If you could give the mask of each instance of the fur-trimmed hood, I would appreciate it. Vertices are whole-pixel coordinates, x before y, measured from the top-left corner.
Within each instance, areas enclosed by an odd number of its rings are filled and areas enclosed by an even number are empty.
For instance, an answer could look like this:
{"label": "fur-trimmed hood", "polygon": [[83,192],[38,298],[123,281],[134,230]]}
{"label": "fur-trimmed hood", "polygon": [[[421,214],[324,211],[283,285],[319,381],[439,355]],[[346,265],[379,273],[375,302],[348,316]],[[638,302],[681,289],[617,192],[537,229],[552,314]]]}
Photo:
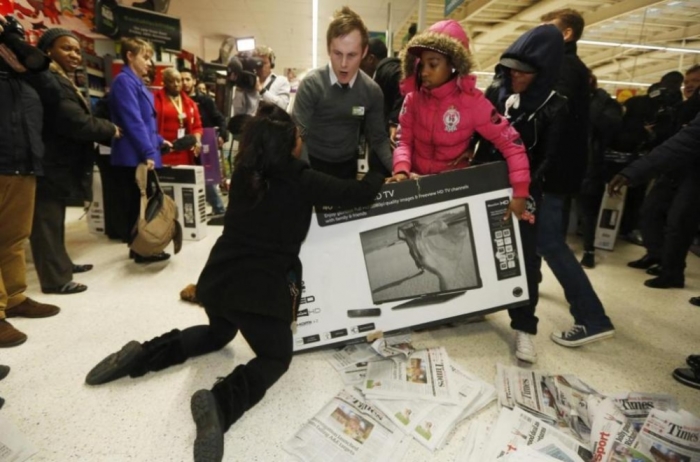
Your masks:
{"label": "fur-trimmed hood", "polygon": [[472,61],[468,50],[469,46],[469,40],[461,25],[453,20],[445,20],[434,24],[427,31],[417,35],[409,41],[405,49],[401,54],[403,79],[413,76],[416,69],[416,64],[420,57],[421,51],[426,50],[436,51],[447,56],[460,77],[468,76],[472,68]]}

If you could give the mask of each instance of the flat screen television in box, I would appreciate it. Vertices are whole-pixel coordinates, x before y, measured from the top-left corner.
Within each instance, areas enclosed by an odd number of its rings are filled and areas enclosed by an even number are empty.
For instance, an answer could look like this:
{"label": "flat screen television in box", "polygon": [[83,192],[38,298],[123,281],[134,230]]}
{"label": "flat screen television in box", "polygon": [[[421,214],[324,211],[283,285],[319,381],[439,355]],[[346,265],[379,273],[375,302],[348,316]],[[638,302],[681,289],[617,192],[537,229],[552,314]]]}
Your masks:
{"label": "flat screen television in box", "polygon": [[375,304],[408,299],[415,301],[435,302],[442,298],[460,295],[468,290],[482,287],[475,249],[473,232],[468,203],[363,232],[360,236],[372,298]]}

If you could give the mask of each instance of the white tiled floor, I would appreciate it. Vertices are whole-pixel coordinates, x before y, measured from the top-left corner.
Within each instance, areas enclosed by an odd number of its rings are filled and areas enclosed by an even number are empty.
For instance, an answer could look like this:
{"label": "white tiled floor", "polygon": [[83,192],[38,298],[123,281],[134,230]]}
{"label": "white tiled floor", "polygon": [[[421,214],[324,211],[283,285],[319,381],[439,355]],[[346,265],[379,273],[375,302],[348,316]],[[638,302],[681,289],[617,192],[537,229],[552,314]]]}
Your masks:
{"label": "white tiled floor", "polygon": [[[88,234],[77,210],[70,210],[67,229],[68,249],[76,263],[93,263],[96,269],[75,278],[90,287],[87,292],[71,296],[41,295],[33,268],[29,268],[30,297],[62,306],[60,315],[44,320],[12,319],[12,323],[30,337],[22,347],[0,350],[0,362],[12,366],[12,373],[0,383],[0,395],[8,401],[2,410],[40,450],[34,461],[191,461],[194,428],[189,411],[189,398],[198,388],[209,388],[218,376],[227,375],[237,363],[248,361],[253,354],[241,338],[220,352],[136,380],[124,379],[95,389],[82,383],[91,366],[132,339],[147,340],[168,330],[205,322],[201,309],[179,301],[179,291],[187,284],[195,281],[221,228],[211,227],[205,241],[184,243],[183,251],[166,264],[136,265],[128,260],[125,246]],[[571,350],[554,345],[547,337],[553,329],[567,328],[571,321],[561,290],[550,272],[545,271],[539,308],[540,334],[536,339],[539,358],[537,367],[546,371],[575,374],[602,392],[630,391],[665,392],[676,395],[682,407],[700,416],[700,392],[676,383],[669,375],[673,368],[681,366],[687,353],[700,353],[700,309],[688,304],[689,297],[700,294],[700,259],[690,254],[686,290],[652,290],[641,285],[648,276],[641,271],[627,268],[624,263],[641,256],[644,249],[622,242],[613,253],[598,251],[598,266],[588,273],[617,329],[616,339]],[[296,356],[288,373],[270,390],[264,400],[227,433],[225,461],[273,461],[288,460],[281,445],[343,385],[320,352]],[[418,347],[444,345],[453,360],[485,379],[493,380],[496,363],[514,364],[508,315],[504,312],[489,315],[486,322],[413,334]],[[406,461],[453,461],[467,430],[466,423],[460,427],[446,448],[432,455],[412,440]],[[496,411],[495,404],[477,419],[490,418]]]}

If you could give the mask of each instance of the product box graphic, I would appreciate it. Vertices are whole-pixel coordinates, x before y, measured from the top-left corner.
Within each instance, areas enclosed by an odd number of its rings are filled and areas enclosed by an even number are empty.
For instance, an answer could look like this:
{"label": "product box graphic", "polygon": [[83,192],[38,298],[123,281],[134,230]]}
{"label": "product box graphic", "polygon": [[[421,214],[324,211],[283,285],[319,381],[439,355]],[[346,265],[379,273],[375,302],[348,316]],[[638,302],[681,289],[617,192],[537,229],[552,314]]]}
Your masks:
{"label": "product box graphic", "polygon": [[178,208],[178,219],[183,231],[183,240],[200,240],[207,236],[207,224],[204,168],[200,166],[172,166],[158,170],[159,180],[164,193],[174,199]]}
{"label": "product box graphic", "polygon": [[613,250],[620,228],[627,190],[627,187],[623,187],[619,195],[611,196],[605,193],[602,201],[597,223],[594,245],[597,248],[607,250]]}
{"label": "product box graphic", "polygon": [[503,220],[509,202],[510,190],[505,162],[500,162],[383,186],[374,202],[370,206],[353,208],[320,207],[316,211],[300,255],[304,268],[301,302],[294,341],[296,351],[361,340],[372,331],[388,332],[444,322],[468,315],[527,305],[528,294],[518,225],[512,220]]}
{"label": "product box graphic", "polygon": [[99,168],[95,165],[93,168],[92,196],[92,201],[87,213],[87,219],[88,229],[90,233],[100,235],[105,233],[105,213],[103,195],[103,190]]}

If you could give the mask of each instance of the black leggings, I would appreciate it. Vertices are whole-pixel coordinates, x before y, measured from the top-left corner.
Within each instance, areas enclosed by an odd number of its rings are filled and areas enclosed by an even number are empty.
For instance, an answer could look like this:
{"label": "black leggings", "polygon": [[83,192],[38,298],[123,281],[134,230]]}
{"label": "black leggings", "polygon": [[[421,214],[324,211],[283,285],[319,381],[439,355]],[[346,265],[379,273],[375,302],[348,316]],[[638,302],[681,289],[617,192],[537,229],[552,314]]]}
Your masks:
{"label": "black leggings", "polygon": [[182,344],[187,357],[199,356],[221,349],[234,339],[239,330],[250,346],[256,356],[245,365],[246,372],[251,373],[262,379],[266,389],[270,387],[287,371],[292,359],[292,334],[289,323],[276,318],[248,313],[234,311],[226,313],[225,317],[207,312],[209,319],[209,325],[199,325],[182,330]]}

